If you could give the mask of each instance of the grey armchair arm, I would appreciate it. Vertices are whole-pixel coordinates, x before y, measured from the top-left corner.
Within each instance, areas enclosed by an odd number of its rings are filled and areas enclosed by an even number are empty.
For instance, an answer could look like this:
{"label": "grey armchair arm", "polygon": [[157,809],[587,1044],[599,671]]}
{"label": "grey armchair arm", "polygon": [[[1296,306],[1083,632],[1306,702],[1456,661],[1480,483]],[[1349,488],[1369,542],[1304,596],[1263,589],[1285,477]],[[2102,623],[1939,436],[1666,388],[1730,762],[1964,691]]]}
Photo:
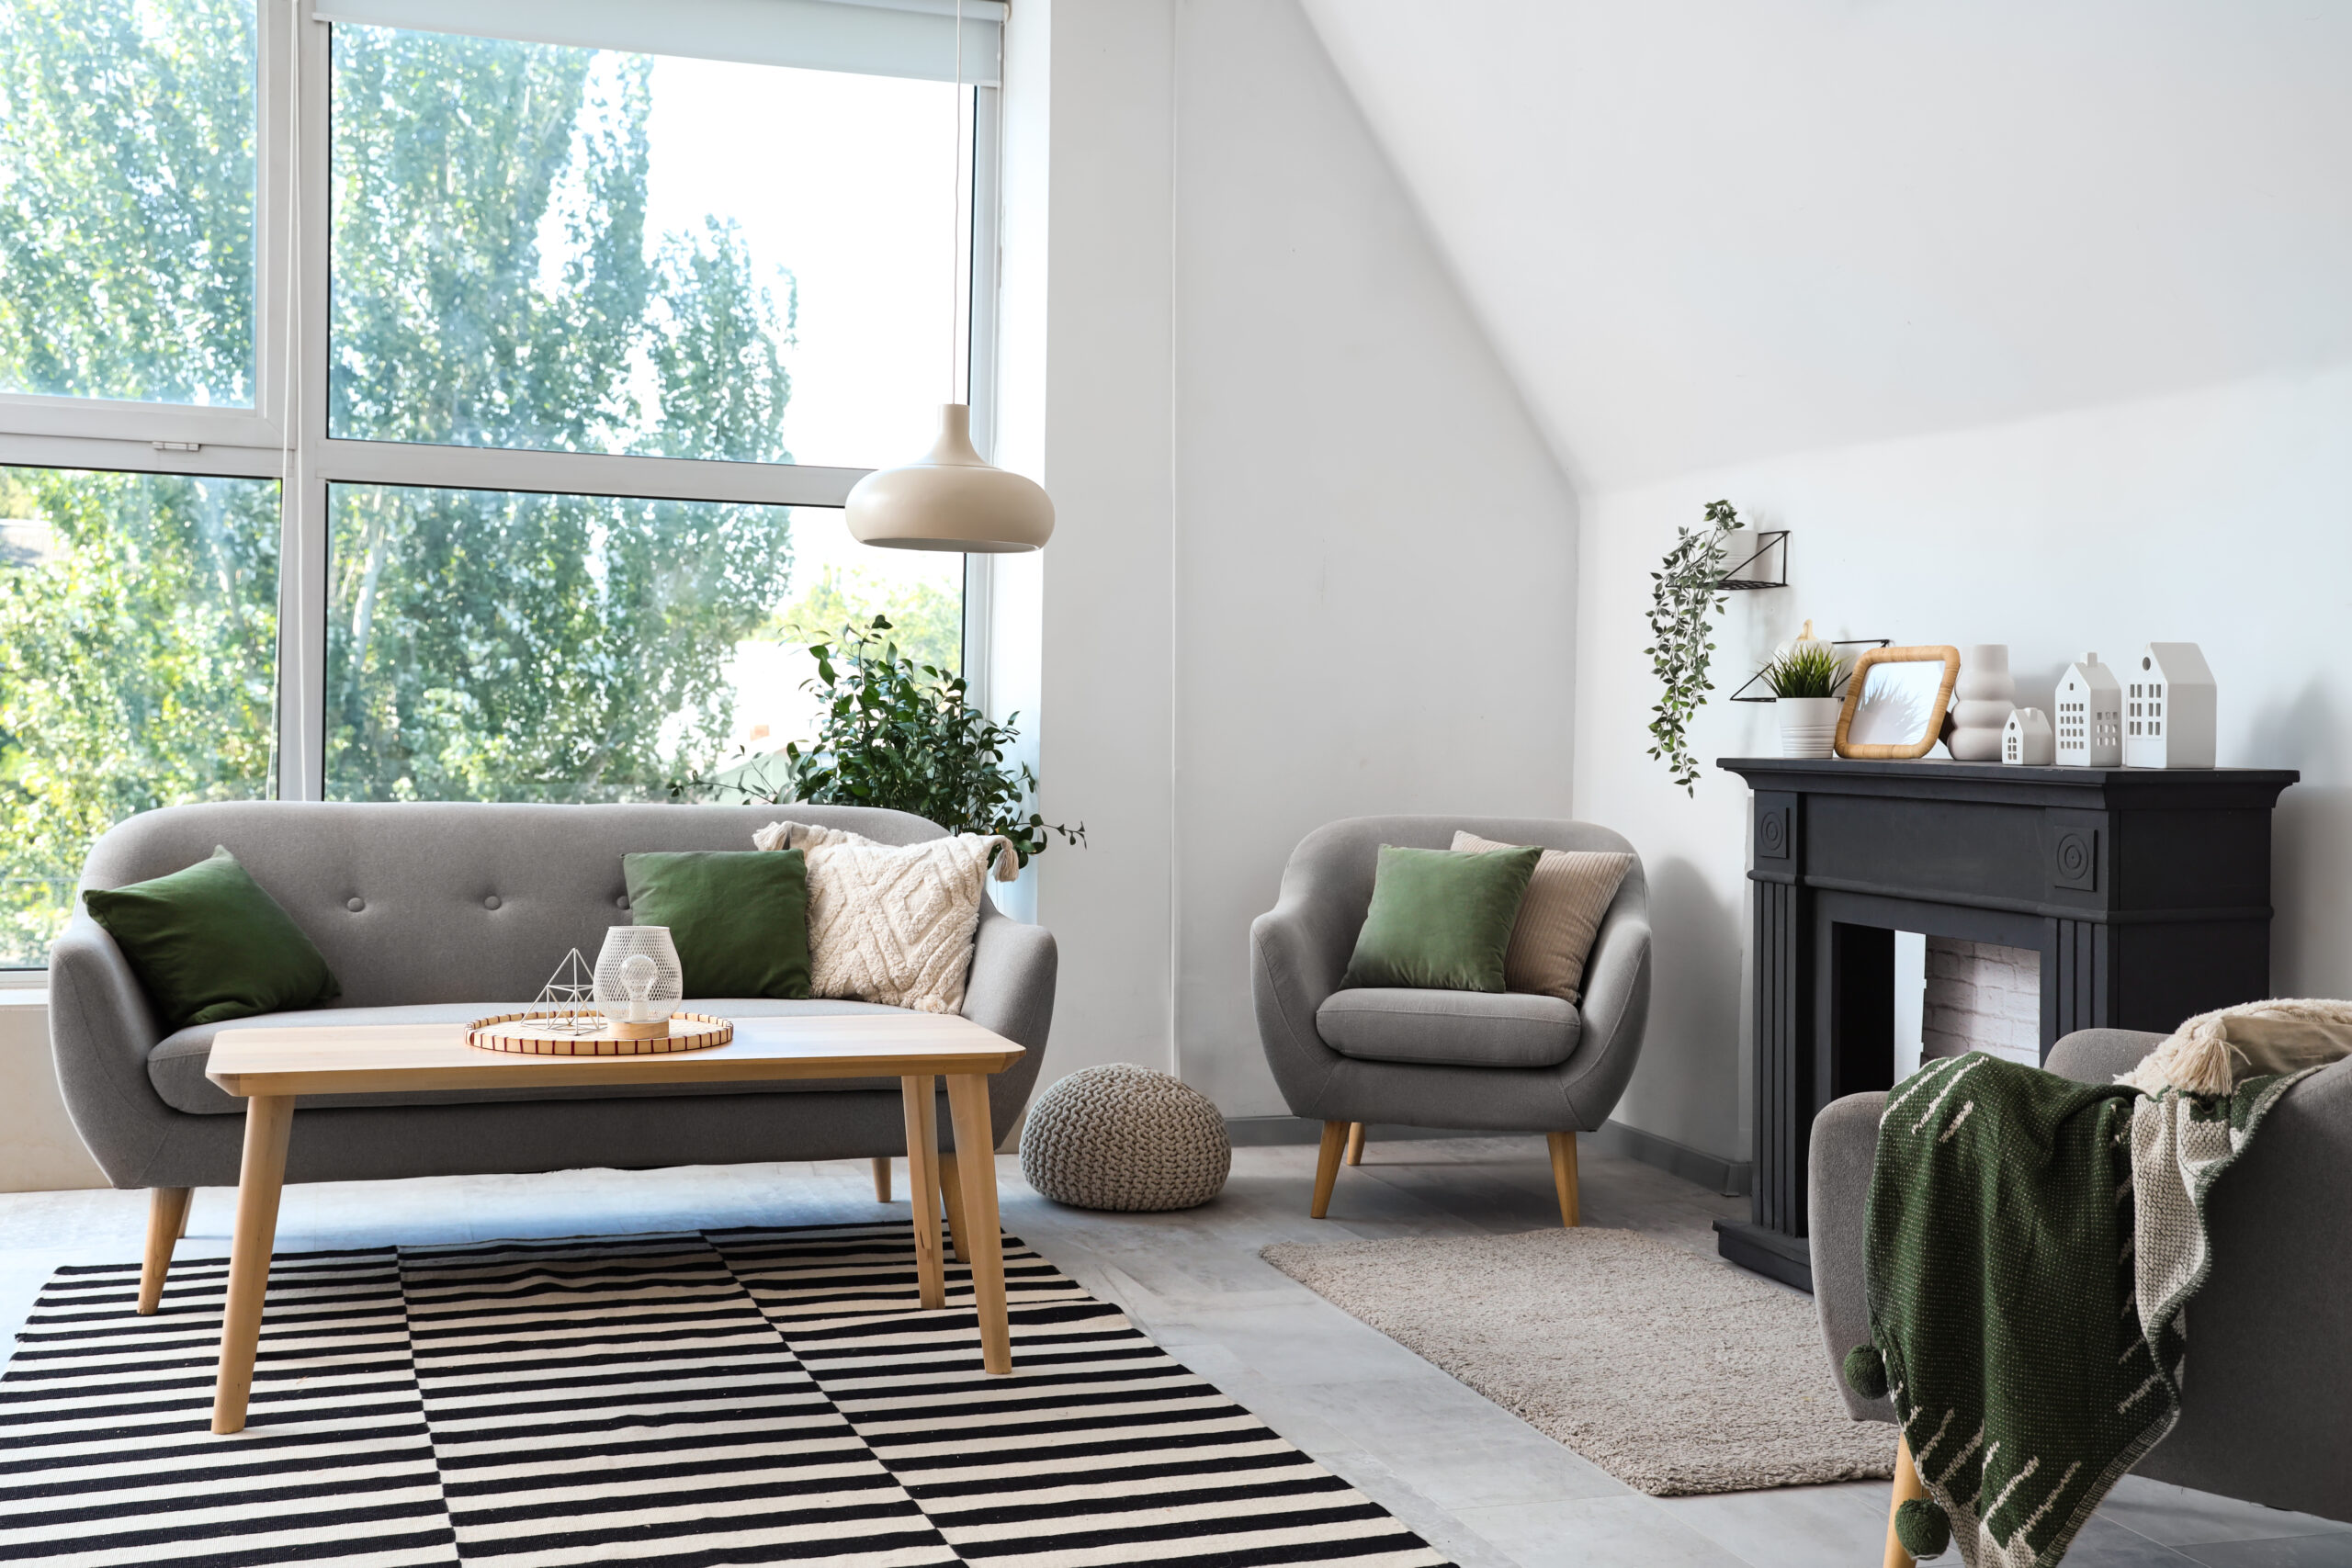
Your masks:
{"label": "grey armchair arm", "polygon": [[[2344,1177],[2352,1168],[2352,1059],[2304,1079],[2274,1106],[2253,1145],[2214,1189],[2209,1216],[2213,1269],[2185,1315],[2193,1330],[2179,1425],[2134,1468],[2154,1479],[2337,1519],[2352,1518],[2352,1350],[2340,1329],[2352,1288],[2352,1198]],[[1866,1211],[1883,1093],[1848,1096],[1825,1108],[1814,1123],[1809,1170],[1809,1224],[1816,1307],[1833,1369],[1869,1335],[1862,1255]],[[2101,1082],[2134,1065],[2164,1037],[2133,1032],[2093,1029],[2067,1036],[2052,1048],[2046,1066],[2078,1081]],[[1893,1420],[1889,1402],[1861,1400],[1836,1379],[1855,1419]]]}

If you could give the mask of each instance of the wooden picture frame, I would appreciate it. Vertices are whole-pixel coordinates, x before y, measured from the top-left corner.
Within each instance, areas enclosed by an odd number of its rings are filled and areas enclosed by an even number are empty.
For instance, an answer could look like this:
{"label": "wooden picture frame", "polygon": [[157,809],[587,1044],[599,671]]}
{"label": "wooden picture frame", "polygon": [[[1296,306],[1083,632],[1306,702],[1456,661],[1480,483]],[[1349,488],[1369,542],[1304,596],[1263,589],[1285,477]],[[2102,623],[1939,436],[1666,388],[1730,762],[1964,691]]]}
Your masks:
{"label": "wooden picture frame", "polygon": [[[1960,668],[1959,649],[1951,646],[1923,645],[1876,649],[1862,653],[1852,669],[1838,722],[1834,748],[1838,757],[1850,759],[1912,760],[1926,756],[1941,737]],[[1878,667],[1932,664],[1940,664],[1940,677],[1930,697],[1923,671],[1904,682],[1905,689],[1889,692],[1889,682],[1882,680],[1876,700],[1899,704],[1894,716],[1913,715],[1924,733],[1906,739],[1887,739],[1884,732],[1886,716],[1866,716],[1865,729],[1872,738],[1857,740],[1849,739],[1871,684],[1871,671]]]}

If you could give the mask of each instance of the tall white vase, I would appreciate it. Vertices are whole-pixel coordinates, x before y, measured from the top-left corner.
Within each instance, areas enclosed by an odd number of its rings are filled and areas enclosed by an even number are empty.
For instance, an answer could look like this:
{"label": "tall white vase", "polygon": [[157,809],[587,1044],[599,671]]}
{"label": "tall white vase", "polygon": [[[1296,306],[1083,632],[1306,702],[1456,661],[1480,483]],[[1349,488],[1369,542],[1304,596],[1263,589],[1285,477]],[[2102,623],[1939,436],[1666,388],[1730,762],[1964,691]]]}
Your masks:
{"label": "tall white vase", "polygon": [[1955,692],[1954,729],[1946,745],[1954,760],[1964,761],[1997,761],[2001,759],[2003,728],[2016,705],[2017,687],[2010,672],[2007,645],[1987,644],[1964,647]]}

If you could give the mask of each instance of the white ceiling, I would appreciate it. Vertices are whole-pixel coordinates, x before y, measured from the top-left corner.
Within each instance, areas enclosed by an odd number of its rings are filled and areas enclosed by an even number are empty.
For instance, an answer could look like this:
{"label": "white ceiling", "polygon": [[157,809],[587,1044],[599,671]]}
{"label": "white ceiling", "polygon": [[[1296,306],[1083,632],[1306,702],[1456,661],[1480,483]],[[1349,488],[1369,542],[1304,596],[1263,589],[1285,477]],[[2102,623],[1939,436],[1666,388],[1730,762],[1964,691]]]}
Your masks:
{"label": "white ceiling", "polygon": [[2352,359],[2352,3],[2308,0],[1304,0],[1309,15],[1568,470],[1581,487],[1604,490],[1745,458],[1992,423]]}

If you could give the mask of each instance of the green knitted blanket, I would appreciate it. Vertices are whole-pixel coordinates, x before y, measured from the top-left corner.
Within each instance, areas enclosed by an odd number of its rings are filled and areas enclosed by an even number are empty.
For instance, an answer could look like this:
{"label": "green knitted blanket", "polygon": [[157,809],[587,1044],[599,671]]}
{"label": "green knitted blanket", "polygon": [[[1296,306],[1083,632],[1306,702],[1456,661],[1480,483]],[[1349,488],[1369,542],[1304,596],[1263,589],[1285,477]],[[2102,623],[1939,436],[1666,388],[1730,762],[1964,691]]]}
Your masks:
{"label": "green knitted blanket", "polygon": [[2177,1420],[2186,1338],[2181,1312],[2210,1268],[2203,1216],[2207,1191],[2245,1146],[2270,1105],[2302,1072],[2250,1078],[2222,1096],[2147,1095],[2125,1084],[2092,1085],[1973,1053],[1929,1063],[1891,1092],[1882,1122],[1869,1203],[1866,1269],[1871,1342],[1846,1358],[1847,1380],[1869,1397],[1889,1393],[1930,1501],[1906,1504],[1896,1523],[1905,1545],[1920,1557],[1937,1555],[1950,1538],[1970,1568],[2042,1568],[2056,1562],[2109,1488]]}

